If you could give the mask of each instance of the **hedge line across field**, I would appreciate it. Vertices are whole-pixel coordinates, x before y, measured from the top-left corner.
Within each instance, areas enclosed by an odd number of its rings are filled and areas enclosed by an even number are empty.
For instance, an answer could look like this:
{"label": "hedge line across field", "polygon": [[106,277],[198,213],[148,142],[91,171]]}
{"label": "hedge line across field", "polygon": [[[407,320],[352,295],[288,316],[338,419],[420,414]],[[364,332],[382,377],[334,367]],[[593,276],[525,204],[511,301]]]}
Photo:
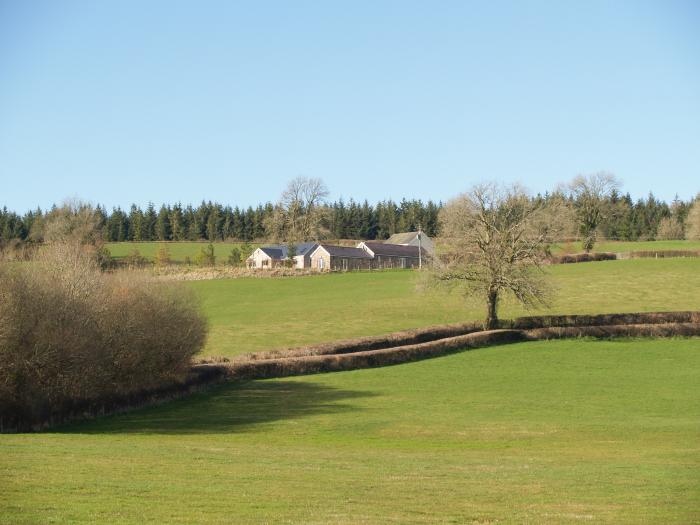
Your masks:
{"label": "hedge line across field", "polygon": [[393,365],[440,356],[459,351],[516,342],[579,337],[611,338],[618,337],[678,337],[700,336],[700,311],[686,311],[589,315],[534,316],[502,321],[500,329],[485,331],[476,323],[445,325],[393,333],[385,336],[370,337],[246,355],[233,361],[212,359],[193,365],[185,381],[163,388],[102,400],[98,403],[87,401],[74,403],[72,410],[34,427],[41,428],[67,421],[118,412],[145,405],[185,396],[213,384],[233,380],[244,380],[283,377]]}

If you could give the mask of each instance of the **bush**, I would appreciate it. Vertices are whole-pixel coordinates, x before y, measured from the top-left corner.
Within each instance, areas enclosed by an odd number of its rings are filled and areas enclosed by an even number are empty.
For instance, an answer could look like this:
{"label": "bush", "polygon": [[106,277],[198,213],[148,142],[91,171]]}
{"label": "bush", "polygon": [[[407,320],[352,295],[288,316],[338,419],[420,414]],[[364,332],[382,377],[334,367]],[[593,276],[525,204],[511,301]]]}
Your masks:
{"label": "bush", "polygon": [[196,264],[200,266],[215,266],[216,257],[214,253],[214,248],[211,243],[205,248],[201,248],[199,253],[196,255],[195,260]]}
{"label": "bush", "polygon": [[237,267],[241,265],[242,259],[241,251],[238,247],[234,246],[231,251],[228,257],[228,264],[232,266]]}
{"label": "bush", "polygon": [[594,253],[588,253],[566,254],[558,256],[552,256],[550,259],[553,264],[561,264],[574,263],[587,262],[611,260],[617,260],[617,254],[608,252],[596,252]]}
{"label": "bush", "polygon": [[202,346],[205,338],[206,324],[192,295],[181,289],[129,275],[109,275],[101,273],[92,255],[75,246],[54,245],[46,248],[35,261],[21,265],[0,265],[0,425],[5,429],[27,429],[61,421],[77,410],[95,412],[115,399],[163,388],[185,380],[191,365],[191,358]]}
{"label": "bush", "polygon": [[665,217],[660,220],[656,236],[656,240],[676,240],[684,238],[684,231],[683,224],[673,217]]}

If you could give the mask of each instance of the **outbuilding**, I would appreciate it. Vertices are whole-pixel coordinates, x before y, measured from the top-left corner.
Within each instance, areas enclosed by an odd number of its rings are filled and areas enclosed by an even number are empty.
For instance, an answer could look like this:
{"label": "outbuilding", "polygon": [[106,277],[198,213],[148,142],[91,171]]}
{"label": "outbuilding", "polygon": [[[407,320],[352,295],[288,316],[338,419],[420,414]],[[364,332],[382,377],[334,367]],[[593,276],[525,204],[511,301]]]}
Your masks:
{"label": "outbuilding", "polygon": [[364,250],[356,247],[339,246],[326,244],[320,244],[310,253],[311,268],[320,271],[346,271],[368,269],[372,269],[372,256]]}
{"label": "outbuilding", "polygon": [[372,268],[377,269],[408,268],[416,268],[422,263],[421,258],[427,257],[427,252],[423,249],[420,253],[419,257],[419,246],[389,244],[380,242],[365,241],[358,244],[357,248],[361,249],[372,257]]}

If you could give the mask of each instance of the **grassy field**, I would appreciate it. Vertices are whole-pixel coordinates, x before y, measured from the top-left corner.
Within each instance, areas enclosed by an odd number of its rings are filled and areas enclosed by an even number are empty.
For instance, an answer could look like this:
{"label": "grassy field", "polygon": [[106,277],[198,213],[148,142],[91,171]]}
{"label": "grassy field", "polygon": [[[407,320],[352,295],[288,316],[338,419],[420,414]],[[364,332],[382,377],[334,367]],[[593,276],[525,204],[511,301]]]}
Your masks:
{"label": "grassy field", "polygon": [[[416,271],[392,271],[386,272],[337,274],[281,279],[245,279],[201,281],[189,283],[201,296],[206,314],[210,320],[210,336],[204,355],[233,355],[253,351],[382,333],[437,324],[480,319],[484,317],[483,306],[476,303],[467,304],[458,294],[420,293],[416,291]],[[700,259],[639,259],[551,266],[549,270],[556,293],[551,307],[536,313],[605,313],[614,312],[700,309]],[[527,314],[522,308],[504,303],[501,313],[502,318]]]}
{"label": "grassy field", "polygon": [[525,343],[472,351],[432,360],[386,368],[225,385],[188,399],[40,434],[0,436],[0,523],[398,523],[691,523],[700,521],[700,395],[700,339],[601,341],[578,340]]}
{"label": "grassy field", "polygon": [[[188,256],[193,263],[195,258],[202,248],[206,248],[209,243],[205,242],[169,242],[165,243],[157,242],[116,242],[114,243],[105,243],[113,257],[120,258],[127,256],[136,249],[143,256],[152,260],[155,256],[162,244],[167,244],[172,261],[183,263]],[[224,242],[213,242],[217,264],[226,264],[229,255],[233,246],[241,247],[244,243]],[[242,254],[243,260],[251,254],[250,253]],[[250,244],[251,252],[257,245]]]}
{"label": "grassy field", "polygon": [[[700,241],[650,241],[628,242],[608,241],[599,243],[595,246],[595,251],[624,252],[642,250],[700,250]],[[114,258],[120,258],[128,255],[137,248],[141,255],[153,260],[162,242],[114,242],[105,244]],[[208,242],[167,242],[173,262],[183,262],[187,256],[193,261],[200,249],[207,246]],[[241,247],[243,243],[231,242],[214,242],[213,244],[217,258],[217,264],[225,264],[231,249],[235,246]],[[570,252],[581,252],[580,243],[556,245],[553,250],[555,253]],[[259,244],[249,244],[253,250]],[[243,254],[245,258],[251,254]]]}

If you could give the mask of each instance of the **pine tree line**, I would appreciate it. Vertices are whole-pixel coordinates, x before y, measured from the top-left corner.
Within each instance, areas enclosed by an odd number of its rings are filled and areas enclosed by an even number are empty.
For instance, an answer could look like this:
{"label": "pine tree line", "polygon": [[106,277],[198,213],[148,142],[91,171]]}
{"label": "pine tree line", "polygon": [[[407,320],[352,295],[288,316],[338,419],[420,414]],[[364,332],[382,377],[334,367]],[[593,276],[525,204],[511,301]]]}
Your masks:
{"label": "pine tree line", "polygon": [[[103,206],[97,206],[95,210],[104,241],[219,241],[228,239],[248,242],[269,240],[268,223],[276,207],[271,203],[245,208],[227,206],[211,202],[202,202],[199,206],[163,205],[158,209],[151,203],[144,210],[133,204],[127,212],[118,207],[109,212]],[[396,232],[415,231],[420,225],[429,236],[438,236],[438,216],[443,204],[418,200],[384,201],[374,203],[340,200],[325,205],[322,228],[327,239],[385,239]],[[693,202],[675,199],[669,204],[656,198],[651,194],[645,199],[633,200],[629,193],[623,195],[613,191],[602,206],[604,213],[598,229],[602,237],[614,240],[654,240],[660,232],[659,226],[664,222],[677,224],[682,238],[682,228]],[[0,241],[32,239],[32,232],[46,214],[40,209],[21,215],[3,208],[0,212]]]}
{"label": "pine tree line", "polygon": [[[271,237],[268,226],[275,209],[272,203],[245,208],[227,206],[211,202],[202,202],[199,206],[163,205],[158,209],[151,203],[144,209],[134,204],[126,211],[117,206],[109,213],[104,207],[97,205],[95,212],[103,240],[111,242],[122,241],[220,241],[224,240],[251,241],[264,241]],[[372,239],[385,239],[396,232],[413,231],[420,225],[427,234],[433,236],[437,234],[438,215],[442,205],[429,201],[425,203],[419,200],[403,200],[399,203],[389,200],[370,205],[366,199],[362,204],[351,199],[346,202],[341,199],[325,206],[321,228],[327,238]],[[0,240],[7,241],[14,239],[31,240],[34,225],[41,222],[46,213],[39,209],[21,216],[4,208],[0,212]]]}

